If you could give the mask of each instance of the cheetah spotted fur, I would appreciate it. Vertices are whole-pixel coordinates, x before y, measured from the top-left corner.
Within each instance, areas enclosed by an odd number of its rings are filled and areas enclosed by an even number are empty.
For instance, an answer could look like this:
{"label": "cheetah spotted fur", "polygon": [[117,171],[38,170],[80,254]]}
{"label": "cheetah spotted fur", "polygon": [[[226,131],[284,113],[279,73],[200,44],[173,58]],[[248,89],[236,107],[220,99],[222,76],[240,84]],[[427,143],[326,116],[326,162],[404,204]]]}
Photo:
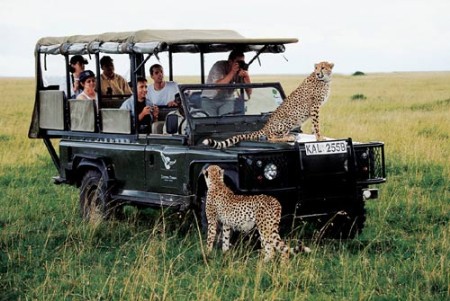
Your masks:
{"label": "cheetah spotted fur", "polygon": [[216,165],[211,165],[203,171],[208,188],[206,202],[206,217],[208,222],[207,243],[207,252],[211,253],[216,238],[218,223],[222,222],[222,251],[225,252],[230,248],[230,237],[232,229],[244,232],[247,232],[256,226],[260,236],[262,246],[265,252],[264,261],[268,261],[273,258],[274,250],[280,251],[283,259],[287,259],[290,254],[295,254],[299,252],[303,252],[310,253],[310,248],[303,246],[300,242],[297,247],[293,248],[288,247],[280,237],[278,230],[281,216],[281,206],[276,198],[266,195],[235,195],[224,183],[224,173],[223,169]]}
{"label": "cheetah spotted fur", "polygon": [[222,141],[217,141],[213,139],[207,139],[203,140],[202,144],[218,149],[226,148],[236,144],[241,141],[246,140],[257,140],[266,137],[268,141],[277,142],[293,142],[296,138],[288,133],[295,128],[301,125],[310,118],[312,118],[313,131],[317,140],[323,140],[320,132],[319,113],[320,106],[325,103],[329,97],[332,71],[334,64],[326,62],[315,63],[315,69],[283,102],[274,112],[261,130],[246,134],[237,135]]}

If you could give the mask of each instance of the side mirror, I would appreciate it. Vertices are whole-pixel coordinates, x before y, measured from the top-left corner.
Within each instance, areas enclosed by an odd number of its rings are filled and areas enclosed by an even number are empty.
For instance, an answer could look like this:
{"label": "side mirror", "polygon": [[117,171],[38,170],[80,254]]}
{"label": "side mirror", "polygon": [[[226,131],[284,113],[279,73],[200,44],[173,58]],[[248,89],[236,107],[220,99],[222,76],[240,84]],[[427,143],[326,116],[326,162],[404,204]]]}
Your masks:
{"label": "side mirror", "polygon": [[178,115],[176,114],[168,114],[166,117],[165,124],[166,122],[166,132],[169,134],[177,134],[178,132]]}

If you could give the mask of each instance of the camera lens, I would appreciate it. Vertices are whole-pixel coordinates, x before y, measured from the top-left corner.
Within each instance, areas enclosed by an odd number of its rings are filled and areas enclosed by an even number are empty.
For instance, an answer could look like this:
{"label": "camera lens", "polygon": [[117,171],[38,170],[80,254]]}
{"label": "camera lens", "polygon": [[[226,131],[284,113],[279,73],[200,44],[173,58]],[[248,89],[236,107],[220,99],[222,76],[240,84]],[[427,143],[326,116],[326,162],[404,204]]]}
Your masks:
{"label": "camera lens", "polygon": [[242,69],[247,71],[248,69],[248,65],[244,62],[246,61],[241,60],[239,62],[238,60],[239,67]]}

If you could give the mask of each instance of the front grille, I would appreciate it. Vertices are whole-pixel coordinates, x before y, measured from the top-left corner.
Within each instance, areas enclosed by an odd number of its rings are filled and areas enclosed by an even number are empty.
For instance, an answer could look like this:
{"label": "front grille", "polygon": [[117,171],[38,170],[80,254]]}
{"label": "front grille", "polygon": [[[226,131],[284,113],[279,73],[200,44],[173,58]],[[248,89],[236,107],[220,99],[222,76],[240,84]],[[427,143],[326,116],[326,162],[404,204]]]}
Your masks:
{"label": "front grille", "polygon": [[384,144],[380,142],[364,144],[358,144],[354,145],[355,153],[355,157],[357,165],[357,177],[358,181],[370,183],[381,183],[385,181],[386,175],[385,167],[384,150]]}
{"label": "front grille", "polygon": [[[380,142],[363,144],[354,144],[348,139],[348,152],[330,155],[306,156],[305,149],[302,145],[297,145],[296,149],[279,151],[268,151],[242,154],[238,155],[239,173],[239,188],[243,191],[252,192],[298,188],[307,191],[324,190],[323,183],[329,188],[325,194],[333,192],[346,191],[354,185],[355,181],[362,184],[375,184],[385,182],[384,144]],[[274,164],[277,168],[278,176],[270,181],[264,175],[264,169],[269,164]]]}

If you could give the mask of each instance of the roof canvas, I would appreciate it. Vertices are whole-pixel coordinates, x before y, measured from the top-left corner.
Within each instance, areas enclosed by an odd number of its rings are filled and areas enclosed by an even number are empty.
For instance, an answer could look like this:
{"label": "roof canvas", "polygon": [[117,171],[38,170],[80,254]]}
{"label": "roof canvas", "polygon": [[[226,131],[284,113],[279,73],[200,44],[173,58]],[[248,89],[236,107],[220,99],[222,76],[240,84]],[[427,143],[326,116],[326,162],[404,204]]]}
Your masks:
{"label": "roof canvas", "polygon": [[[236,32],[231,30],[195,30],[185,29],[183,30],[144,30],[125,32],[110,32],[94,35],[77,35],[61,37],[45,37],[38,40],[36,47],[36,52],[40,53],[55,54],[76,54],[102,52],[115,53],[125,53],[129,52],[146,53],[150,53],[170,50],[174,52],[217,52],[228,51],[232,47],[244,46],[244,51],[259,50],[265,45],[272,46],[278,46],[290,43],[295,43],[299,40],[295,38],[247,38]],[[284,48],[266,50],[269,52],[284,52]],[[107,49],[101,49],[104,44],[108,45]]]}

